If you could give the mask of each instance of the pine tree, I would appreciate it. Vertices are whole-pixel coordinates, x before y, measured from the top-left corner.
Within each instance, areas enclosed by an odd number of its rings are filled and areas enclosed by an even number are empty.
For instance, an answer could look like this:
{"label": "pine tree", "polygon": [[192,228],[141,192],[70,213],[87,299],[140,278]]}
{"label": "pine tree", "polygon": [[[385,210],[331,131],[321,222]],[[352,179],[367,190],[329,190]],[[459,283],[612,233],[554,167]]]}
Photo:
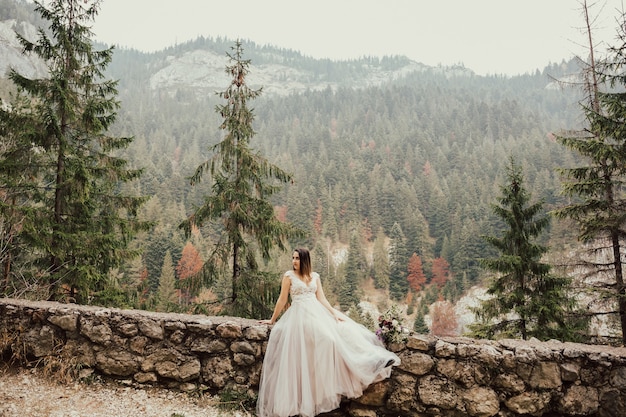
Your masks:
{"label": "pine tree", "polygon": [[24,264],[30,256],[26,251],[19,248],[28,243],[24,241],[24,235],[20,233],[28,219],[28,211],[24,210],[34,198],[39,188],[38,177],[38,169],[42,164],[42,155],[33,144],[33,138],[40,127],[37,119],[32,113],[32,103],[23,94],[19,93],[12,97],[12,104],[9,110],[0,107],[0,169],[0,182],[1,186],[0,201],[1,224],[0,231],[1,246],[0,259],[2,266],[2,275],[0,287],[0,292],[11,297],[13,291],[21,291],[23,287],[19,283],[19,276],[28,276],[20,267],[14,269],[14,265]]}
{"label": "pine tree", "polygon": [[610,297],[615,300],[622,333],[622,342],[626,344],[626,286],[623,267],[624,249],[623,239],[626,234],[626,199],[624,193],[624,185],[626,181],[626,131],[624,127],[626,120],[626,98],[623,93],[626,81],[622,71],[626,61],[626,14],[622,14],[618,32],[619,45],[610,48],[607,58],[602,62],[594,61],[594,49],[587,6],[585,2],[584,9],[588,31],[590,59],[589,66],[583,69],[584,90],[588,96],[581,104],[588,126],[585,130],[558,134],[557,139],[563,146],[576,152],[586,160],[586,165],[568,169],[562,169],[564,193],[573,198],[569,204],[555,211],[556,217],[573,219],[579,226],[578,238],[584,242],[594,242],[594,252],[606,249],[612,254],[608,265],[605,260],[584,262],[602,273],[611,272],[615,282],[603,289],[602,298]]}
{"label": "pine tree", "polygon": [[406,252],[405,239],[404,235],[400,226],[398,223],[394,223],[390,236],[391,241],[390,248],[390,286],[389,284],[391,298],[395,300],[400,300],[407,294],[408,288],[408,283],[406,279],[407,272],[408,256]]}
{"label": "pine tree", "polygon": [[428,334],[430,330],[429,329],[425,322],[424,315],[421,311],[418,311],[418,312],[414,321],[413,330],[415,333],[422,334]]}
{"label": "pine tree", "polygon": [[[250,314],[243,311],[235,311],[241,275],[253,282],[258,273],[257,253],[264,259],[269,259],[271,250],[276,247],[284,251],[286,239],[300,235],[299,231],[290,224],[280,222],[276,217],[270,198],[280,188],[274,182],[285,183],[291,181],[291,175],[271,163],[250,148],[250,141],[255,133],[253,129],[254,113],[247,103],[261,95],[261,89],[253,90],[247,85],[246,78],[249,72],[250,60],[244,60],[242,44],[238,40],[228,55],[230,61],[226,68],[226,73],[233,78],[227,89],[219,94],[226,103],[215,107],[223,119],[220,127],[225,133],[221,141],[210,148],[214,156],[200,165],[190,179],[192,185],[198,184],[207,170],[212,178],[212,194],[206,197],[203,205],[196,208],[194,212],[181,226],[188,236],[194,226],[201,226],[209,221],[222,220],[224,232],[209,260],[205,264],[205,271],[209,281],[219,277],[221,266],[230,264],[231,284],[231,313]],[[247,305],[247,301],[242,299],[242,305]],[[255,291],[246,291],[253,296]]]}
{"label": "pine tree", "polygon": [[385,243],[385,236],[382,228],[379,228],[374,241],[372,273],[375,287],[380,289],[387,290],[389,287],[389,276],[390,274],[388,252]]}
{"label": "pine tree", "polygon": [[162,311],[167,312],[176,310],[178,305],[178,293],[176,289],[176,280],[171,252],[167,251],[163,260],[161,273],[159,279],[158,290],[156,296],[156,307],[157,311]]}
{"label": "pine tree", "polygon": [[500,237],[490,236],[485,237],[486,241],[499,251],[500,257],[481,259],[482,265],[495,275],[488,287],[487,293],[493,297],[483,301],[475,311],[479,320],[470,327],[476,336],[489,338],[497,336],[529,338],[534,337],[544,340],[552,338],[570,339],[572,330],[567,315],[574,307],[574,300],[569,298],[566,292],[570,282],[569,278],[554,276],[551,272],[551,265],[541,262],[542,256],[549,250],[535,241],[549,224],[549,218],[541,213],[544,204],[540,202],[529,205],[531,195],[525,190],[522,170],[511,157],[507,170],[507,183],[501,187],[502,196],[498,199],[500,205],[493,205],[493,211],[507,226]]}
{"label": "pine tree", "polygon": [[361,252],[361,247],[359,243],[358,235],[355,231],[351,237],[346,266],[346,274],[339,291],[339,301],[343,310],[346,311],[353,306],[357,306],[360,300],[359,297],[359,287],[364,278],[364,268],[365,264],[363,256]]}
{"label": "pine tree", "polygon": [[[34,121],[32,126],[8,126],[9,130],[24,129],[20,137],[29,137],[32,146],[42,155],[34,177],[38,187],[30,189],[29,204],[23,207],[24,219],[21,238],[36,259],[40,272],[45,271],[48,278],[48,298],[56,299],[62,296],[61,291],[67,291],[66,296],[83,303],[91,296],[97,303],[99,292],[107,288],[107,273],[138,254],[128,248],[128,243],[137,231],[148,229],[149,224],[137,220],[137,211],[146,199],[121,194],[118,190],[120,184],[137,179],[142,171],[127,169],[127,161],[117,156],[132,142],[132,138],[107,136],[106,132],[115,120],[119,104],[116,98],[116,81],[104,80],[104,71],[111,61],[113,49],[94,50],[91,40],[90,24],[98,13],[99,1],[53,0],[45,4],[36,2],[35,10],[49,25],[49,30],[40,30],[37,41],[32,42],[17,34],[25,53],[33,53],[47,64],[48,77],[32,80],[11,69],[9,75],[10,80],[32,101],[28,115]],[[11,157],[4,154],[1,175],[5,179],[11,176],[6,169],[12,167],[4,163]]]}

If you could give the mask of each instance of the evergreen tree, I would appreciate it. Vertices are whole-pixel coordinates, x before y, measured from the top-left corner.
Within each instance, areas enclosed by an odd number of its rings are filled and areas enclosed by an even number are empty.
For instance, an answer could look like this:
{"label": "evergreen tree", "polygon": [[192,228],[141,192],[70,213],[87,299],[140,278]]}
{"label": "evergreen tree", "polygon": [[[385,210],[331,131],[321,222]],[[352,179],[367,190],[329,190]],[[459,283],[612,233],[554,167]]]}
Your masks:
{"label": "evergreen tree", "polygon": [[[558,142],[582,156],[586,164],[575,168],[560,170],[564,178],[563,187],[565,194],[574,197],[569,204],[555,211],[557,217],[573,219],[579,226],[578,238],[587,243],[594,242],[594,253],[607,248],[611,258],[608,263],[604,259],[584,262],[603,274],[610,272],[615,282],[603,289],[602,298],[610,297],[615,300],[622,333],[622,342],[626,344],[626,286],[623,267],[624,251],[624,238],[626,234],[626,200],[624,192],[626,181],[626,99],[623,92],[626,82],[622,69],[626,63],[626,14],[622,14],[618,32],[619,45],[609,48],[608,57],[602,62],[595,62],[592,37],[589,32],[591,63],[583,70],[584,90],[589,96],[581,103],[588,126],[584,131],[566,132],[557,136]],[[585,3],[584,9],[589,24],[588,11]]]}
{"label": "evergreen tree", "polygon": [[126,298],[128,301],[129,306],[136,308],[141,308],[140,306],[142,295],[142,281],[146,272],[146,268],[141,257],[136,257],[129,261],[125,267],[124,278],[125,287],[121,288],[126,294]]}
{"label": "evergreen tree", "polygon": [[542,256],[547,252],[547,248],[534,242],[549,224],[549,218],[541,213],[543,206],[542,202],[529,205],[531,195],[525,190],[523,174],[520,168],[511,157],[510,164],[507,168],[507,183],[501,187],[502,196],[498,199],[500,205],[493,205],[493,212],[508,226],[500,237],[490,236],[484,238],[499,251],[500,257],[481,259],[483,267],[495,274],[486,292],[493,297],[483,301],[475,311],[479,321],[470,326],[475,335],[492,338],[497,335],[508,337],[520,337],[524,339],[534,337],[544,340],[552,338],[568,339],[572,337],[572,327],[566,315],[574,308],[574,300],[569,298],[566,292],[571,281],[567,278],[551,275],[551,266],[541,262]]}
{"label": "evergreen tree", "polygon": [[320,275],[324,281],[328,283],[333,275],[332,265],[332,261],[330,258],[329,248],[326,243],[318,240],[311,252],[311,258],[315,260],[315,269]]}
{"label": "evergreen tree", "polygon": [[[45,270],[48,281],[48,298],[57,300],[65,290],[66,296],[79,302],[86,302],[89,296],[98,301],[99,293],[107,288],[109,271],[138,254],[127,246],[136,232],[148,229],[148,224],[137,220],[137,212],[145,199],[121,194],[118,190],[120,184],[138,179],[142,171],[127,169],[127,161],[117,156],[132,143],[132,138],[108,136],[106,132],[117,117],[116,81],[105,80],[103,72],[111,61],[113,49],[94,50],[91,40],[90,24],[98,13],[99,1],[87,2],[76,0],[53,0],[45,4],[36,2],[35,10],[49,25],[49,30],[40,30],[36,41],[32,42],[17,34],[25,53],[33,53],[47,64],[47,78],[30,79],[13,70],[8,74],[11,80],[31,101],[28,117],[34,119],[31,126],[3,126],[2,130],[24,129],[20,137],[29,137],[32,147],[41,155],[35,176],[29,180],[38,182],[36,188],[29,188],[29,203],[18,208],[23,214],[22,240],[36,259],[39,271]],[[5,178],[12,176],[8,171],[20,168],[32,172],[31,168],[11,164],[9,155],[3,155],[1,175]],[[12,161],[22,165],[24,159]]]}
{"label": "evergreen tree", "polygon": [[174,311],[178,307],[178,294],[176,288],[176,279],[174,271],[174,267],[171,254],[168,250],[163,261],[161,273],[159,279],[158,289],[156,297],[156,307],[157,311],[165,311],[163,312]]}
{"label": "evergreen tree", "polygon": [[32,113],[31,103],[23,94],[17,94],[12,101],[12,108],[8,110],[0,108],[0,156],[0,185],[2,189],[0,196],[0,210],[2,214],[0,228],[1,249],[0,254],[0,260],[2,267],[2,274],[0,286],[0,292],[10,297],[16,291],[22,291],[24,286],[19,283],[21,277],[29,276],[22,268],[30,257],[28,252],[20,249],[28,244],[24,239],[25,235],[20,233],[29,213],[21,208],[28,206],[29,201],[33,200],[39,187],[38,178],[38,169],[42,164],[42,156],[33,145],[33,138],[40,127],[36,118]]}
{"label": "evergreen tree", "polygon": [[374,241],[372,274],[375,287],[384,290],[388,290],[389,286],[389,274],[390,276],[388,251],[385,245],[385,237],[383,229],[379,228]]}
{"label": "evergreen tree", "polygon": [[418,312],[414,321],[413,330],[415,333],[422,334],[428,334],[430,330],[429,329],[425,322],[424,315],[421,311],[418,311]]}
{"label": "evergreen tree", "polygon": [[435,302],[436,302],[439,297],[439,290],[437,286],[435,285],[428,285],[423,292],[423,296],[422,300],[424,304],[428,306]]}
{"label": "evergreen tree", "polygon": [[272,248],[277,247],[284,251],[285,240],[299,234],[294,227],[277,219],[270,198],[279,188],[274,182],[286,183],[292,180],[290,175],[251,149],[249,140],[256,134],[253,129],[254,113],[247,103],[261,94],[261,89],[253,90],[246,84],[250,61],[243,59],[242,43],[238,40],[228,55],[230,61],[225,72],[232,77],[231,84],[219,95],[226,103],[216,106],[216,111],[224,118],[220,128],[225,131],[222,141],[211,147],[214,157],[202,163],[190,179],[192,185],[199,183],[207,169],[212,177],[212,194],[207,196],[203,205],[196,208],[194,212],[181,226],[188,236],[194,226],[200,226],[210,220],[222,220],[224,232],[205,268],[209,278],[214,279],[219,273],[219,265],[231,265],[231,305],[236,309],[240,276],[253,282],[259,268],[256,257],[258,250],[264,259],[269,259]]}
{"label": "evergreen tree", "polygon": [[406,279],[408,259],[405,243],[405,237],[399,224],[394,222],[390,236],[390,286],[389,284],[391,298],[395,300],[399,300],[406,296],[409,287]]}
{"label": "evergreen tree", "polygon": [[154,228],[154,229],[144,243],[143,251],[143,255],[148,272],[147,284],[149,293],[157,292],[158,284],[158,280],[162,267],[162,263],[165,258],[165,254],[169,251],[174,260],[180,259],[183,246],[182,234],[180,230],[171,225],[165,225],[161,223]]}
{"label": "evergreen tree", "polygon": [[353,306],[357,306],[360,300],[359,291],[360,284],[364,278],[364,270],[365,264],[363,256],[361,252],[361,247],[359,243],[358,235],[355,231],[351,237],[346,265],[346,272],[345,277],[341,285],[339,293],[339,302],[343,310],[346,311]]}

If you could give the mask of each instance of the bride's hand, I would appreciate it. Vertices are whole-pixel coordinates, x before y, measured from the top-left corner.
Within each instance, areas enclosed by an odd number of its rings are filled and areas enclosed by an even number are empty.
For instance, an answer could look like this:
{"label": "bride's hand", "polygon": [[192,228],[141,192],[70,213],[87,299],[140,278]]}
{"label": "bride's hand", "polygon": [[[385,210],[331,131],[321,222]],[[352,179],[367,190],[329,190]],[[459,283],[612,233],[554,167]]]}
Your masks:
{"label": "bride's hand", "polygon": [[263,320],[259,320],[259,323],[264,324],[270,325],[274,324],[271,320],[265,319]]}

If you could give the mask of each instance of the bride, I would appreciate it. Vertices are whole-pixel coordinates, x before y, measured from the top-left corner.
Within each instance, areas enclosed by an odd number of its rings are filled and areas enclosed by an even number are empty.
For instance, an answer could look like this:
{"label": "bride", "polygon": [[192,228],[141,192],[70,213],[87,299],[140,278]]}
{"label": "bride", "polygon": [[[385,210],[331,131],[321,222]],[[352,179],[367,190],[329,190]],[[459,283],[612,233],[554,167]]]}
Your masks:
{"label": "bride", "polygon": [[[367,386],[390,376],[392,367],[401,364],[397,355],[387,350],[375,334],[332,307],[324,294],[319,275],[312,271],[309,251],[305,249],[295,249],[292,259],[293,270],[287,271],[282,278],[281,291],[271,319],[260,321],[265,324],[275,324],[271,331],[265,354],[260,381],[257,413],[258,417],[285,417],[298,415],[308,417],[338,408],[342,397],[353,398],[360,397]],[[277,323],[278,317],[287,304],[289,295],[291,295],[291,305]]]}

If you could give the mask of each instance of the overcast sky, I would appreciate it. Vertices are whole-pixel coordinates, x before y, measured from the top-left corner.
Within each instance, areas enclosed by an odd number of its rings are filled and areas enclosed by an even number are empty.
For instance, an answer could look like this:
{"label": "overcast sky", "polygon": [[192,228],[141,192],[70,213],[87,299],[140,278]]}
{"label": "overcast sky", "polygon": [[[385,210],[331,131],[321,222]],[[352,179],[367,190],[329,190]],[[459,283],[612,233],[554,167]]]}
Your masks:
{"label": "overcast sky", "polygon": [[[350,59],[364,56],[407,55],[410,59],[429,65],[451,65],[460,63],[480,74],[498,74],[515,75],[533,71],[576,55],[585,55],[581,0],[235,0],[103,0],[93,28],[96,40],[124,47],[130,47],[145,51],[155,51],[202,36],[237,39],[246,40],[294,50],[315,58]],[[589,0],[591,14],[596,17],[596,40],[615,45],[617,20],[624,0]]]}

